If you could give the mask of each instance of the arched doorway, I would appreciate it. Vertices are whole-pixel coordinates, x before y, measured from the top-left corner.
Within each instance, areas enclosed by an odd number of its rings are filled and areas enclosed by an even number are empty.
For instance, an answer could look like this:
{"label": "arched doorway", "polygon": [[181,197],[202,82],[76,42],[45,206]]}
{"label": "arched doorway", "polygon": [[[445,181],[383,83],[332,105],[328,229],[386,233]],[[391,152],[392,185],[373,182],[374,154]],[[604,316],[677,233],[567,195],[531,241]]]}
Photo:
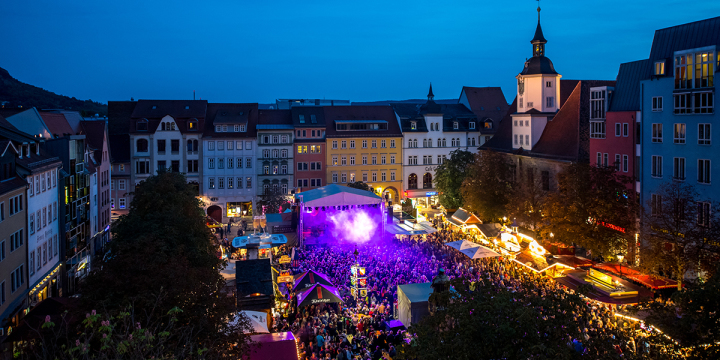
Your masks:
{"label": "arched doorway", "polygon": [[413,173],[408,176],[408,189],[417,189],[418,178],[416,174]]}
{"label": "arched doorway", "polygon": [[388,192],[390,196],[390,200],[393,201],[393,204],[398,204],[400,200],[400,198],[398,190],[392,186],[390,186],[383,190]]}
{"label": "arched doorway", "polygon": [[209,216],[214,219],[220,223],[222,223],[222,209],[220,206],[216,205],[211,205],[213,206],[208,207],[207,212],[208,216]]}
{"label": "arched doorway", "polygon": [[432,174],[430,173],[425,173],[423,177],[423,188],[425,189],[429,189],[433,187],[432,184]]}

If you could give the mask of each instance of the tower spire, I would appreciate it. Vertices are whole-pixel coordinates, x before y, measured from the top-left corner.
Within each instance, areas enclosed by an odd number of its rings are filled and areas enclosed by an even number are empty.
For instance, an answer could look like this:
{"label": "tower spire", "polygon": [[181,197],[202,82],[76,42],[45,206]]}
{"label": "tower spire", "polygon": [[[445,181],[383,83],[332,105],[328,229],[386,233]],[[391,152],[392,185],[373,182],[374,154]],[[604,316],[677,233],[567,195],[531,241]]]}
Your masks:
{"label": "tower spire", "polygon": [[535,33],[533,39],[530,41],[533,46],[533,56],[535,57],[540,56],[544,56],[544,48],[547,41],[544,37],[541,26],[540,19],[540,15],[541,9],[539,5],[540,0],[536,0],[538,1],[538,6],[537,10],[538,14],[538,21]]}
{"label": "tower spire", "polygon": [[432,100],[434,100],[434,96],[432,88],[432,83],[430,83],[429,92],[427,96],[429,101]]}

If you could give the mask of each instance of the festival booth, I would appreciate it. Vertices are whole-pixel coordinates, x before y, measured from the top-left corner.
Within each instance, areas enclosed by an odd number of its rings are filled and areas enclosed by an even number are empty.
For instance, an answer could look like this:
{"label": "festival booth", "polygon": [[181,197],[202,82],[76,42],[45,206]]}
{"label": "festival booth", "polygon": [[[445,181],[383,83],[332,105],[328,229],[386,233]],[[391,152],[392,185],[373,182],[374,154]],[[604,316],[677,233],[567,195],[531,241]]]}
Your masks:
{"label": "festival booth", "polygon": [[477,229],[480,236],[480,240],[484,242],[485,244],[489,244],[493,239],[497,238],[502,230],[502,225],[498,223],[487,223],[483,224],[478,224],[474,225]]}
{"label": "festival booth", "polygon": [[506,255],[515,262],[529,270],[538,273],[544,273],[549,276],[555,277],[560,276],[566,271],[574,269],[574,267],[552,260],[553,256],[542,246],[535,240],[533,232],[519,230],[517,226],[513,226],[511,231],[507,229],[501,231],[499,236],[492,241],[502,254]]}
{"label": "festival booth", "polygon": [[315,284],[297,294],[297,306],[299,307],[327,303],[343,303],[342,299],[337,288],[327,285],[319,284]]}
{"label": "festival booth", "polygon": [[602,263],[592,266],[596,269],[613,273],[635,281],[653,290],[657,290],[677,288],[677,281],[654,275],[644,274],[637,270],[626,266],[615,263]]}
{"label": "festival booth", "polygon": [[477,231],[478,229],[477,225],[483,224],[482,222],[478,217],[464,209],[459,207],[451,216],[447,217],[447,221],[452,225],[464,231],[469,230],[473,230]]}
{"label": "festival booth", "polygon": [[429,306],[428,302],[430,295],[433,291],[430,281],[426,283],[421,283],[398,285],[397,295],[398,299],[396,315],[399,321],[406,325],[414,324],[419,322],[423,318],[429,314]]}
{"label": "festival booth", "polygon": [[472,259],[477,259],[491,257],[500,257],[501,255],[493,250],[473,242],[465,240],[449,242],[444,245],[456,249],[467,256]]}
{"label": "festival booth", "polygon": [[284,245],[289,241],[285,235],[280,234],[256,233],[243,236],[235,237],[232,242],[232,246],[240,252],[240,256],[238,258],[245,260],[272,258],[272,249]]}
{"label": "festival booth", "polygon": [[296,340],[292,332],[280,332],[282,333],[263,334],[250,336],[251,343],[250,347],[248,360],[264,360],[268,359],[279,360],[299,360]]}
{"label": "festival booth", "polygon": [[310,270],[303,273],[295,275],[294,282],[293,290],[297,292],[311,287],[316,284],[328,285],[329,286],[334,286],[334,285],[325,274],[320,273],[313,270]]}
{"label": "festival booth", "polygon": [[302,192],[294,195],[300,205],[298,231],[299,244],[318,245],[339,241],[364,242],[383,234],[386,222],[385,204],[381,197],[372,192],[335,184],[326,186]]}

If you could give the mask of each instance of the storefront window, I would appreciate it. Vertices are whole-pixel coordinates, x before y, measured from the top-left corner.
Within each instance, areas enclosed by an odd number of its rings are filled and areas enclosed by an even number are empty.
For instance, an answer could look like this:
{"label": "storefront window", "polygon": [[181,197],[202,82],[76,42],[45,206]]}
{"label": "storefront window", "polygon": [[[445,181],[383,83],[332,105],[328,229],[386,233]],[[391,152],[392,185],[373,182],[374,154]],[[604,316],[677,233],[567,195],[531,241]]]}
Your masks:
{"label": "storefront window", "polygon": [[227,202],[226,205],[227,212],[226,217],[233,217],[252,216],[252,202]]}

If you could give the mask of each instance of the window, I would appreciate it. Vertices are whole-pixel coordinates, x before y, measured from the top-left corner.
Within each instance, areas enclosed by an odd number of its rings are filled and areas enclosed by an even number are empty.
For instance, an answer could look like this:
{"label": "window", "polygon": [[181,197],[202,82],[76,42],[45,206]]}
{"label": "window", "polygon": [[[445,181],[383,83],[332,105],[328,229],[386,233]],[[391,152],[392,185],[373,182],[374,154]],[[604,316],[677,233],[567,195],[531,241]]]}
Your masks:
{"label": "window", "polygon": [[9,210],[10,214],[9,215],[11,216],[23,210],[23,194],[10,198],[9,203]]}
{"label": "window", "polygon": [[662,130],[662,124],[661,124],[656,123],[652,124],[652,142],[655,143],[662,143],[663,138],[662,140],[663,135]]}
{"label": "window", "polygon": [[675,124],[674,125],[674,143],[677,144],[685,144],[686,132],[686,124],[677,123]]}
{"label": "window", "polygon": [[623,172],[628,172],[629,170],[629,159],[628,155],[623,155]]}
{"label": "window", "polygon": [[57,220],[57,202],[56,200],[53,204],[53,220]]}
{"label": "window", "polygon": [[251,157],[247,157],[246,160],[246,168],[252,168],[252,159]]}
{"label": "window", "polygon": [[377,140],[372,140],[371,143],[371,147],[373,148],[377,148]]}
{"label": "window", "polygon": [[392,139],[390,141],[390,148],[394,148],[396,147],[395,145],[395,141],[396,140]]}
{"label": "window", "polygon": [[699,124],[698,131],[698,144],[701,145],[710,145],[711,143],[711,129],[710,124]]}
{"label": "window", "polygon": [[527,108],[532,108],[534,107],[534,103],[532,102],[527,102],[526,105]]}
{"label": "window", "polygon": [[362,148],[364,149],[368,147],[368,145],[367,140],[362,140]]}
{"label": "window", "polygon": [[209,178],[208,187],[208,189],[215,189],[215,178],[211,178],[213,177]]}
{"label": "window", "polygon": [[622,124],[623,130],[623,137],[628,137],[629,135],[629,125],[628,123],[624,123]]}
{"label": "window", "polygon": [[368,164],[368,160],[367,155],[362,155],[362,165],[366,165]]}
{"label": "window", "polygon": [[519,108],[523,108],[523,99],[521,96],[519,99]]}
{"label": "window", "polygon": [[289,139],[288,135],[282,135],[281,138],[282,141],[280,141],[284,144],[286,144],[290,141],[287,140]]}
{"label": "window", "polygon": [[278,144],[279,142],[279,136],[277,135],[273,135],[272,138],[272,143],[274,144]]}
{"label": "window", "polygon": [[347,141],[343,140],[342,142],[341,140],[341,149],[346,149],[347,147]]}
{"label": "window", "polygon": [[234,187],[234,177],[228,177],[227,182],[228,189],[233,189]]}
{"label": "window", "polygon": [[390,164],[395,164],[395,154],[391,154],[390,157]]}
{"label": "window", "polygon": [[530,135],[525,135],[525,145],[529,146],[530,145],[529,136]]}
{"label": "window", "polygon": [[338,144],[337,140],[333,140],[332,143],[332,149],[336,149],[338,148]]}
{"label": "window", "polygon": [[20,265],[19,267],[14,270],[11,274],[11,292],[14,292],[13,293],[21,287],[24,283],[24,265]]}
{"label": "window", "polygon": [[615,135],[616,137],[620,137],[621,135],[621,125],[620,123],[616,123],[615,126]]}
{"label": "window", "polygon": [[694,98],[694,107],[693,112],[697,114],[697,113],[704,114],[709,113],[713,113],[713,92],[703,92],[701,93],[697,93],[693,94]]}
{"label": "window", "polygon": [[6,257],[5,246],[6,241],[4,240],[0,242],[0,261],[3,261],[5,258]]}
{"label": "window", "polygon": [[227,167],[228,169],[232,169],[234,167],[234,163],[235,163],[234,159],[230,157],[231,158],[227,158]]}
{"label": "window", "polygon": [[615,161],[614,163],[615,171],[620,171],[621,162],[621,158],[620,154],[615,154]]}
{"label": "window", "polygon": [[166,149],[166,140],[157,140],[157,147],[158,153],[165,153]]}
{"label": "window", "polygon": [[29,216],[28,223],[30,234],[34,234],[35,230],[35,214],[30,214]]}
{"label": "window", "polygon": [[514,136],[514,145],[518,145],[519,144],[518,141],[518,136],[516,133]]}
{"label": "window", "polygon": [[417,128],[417,122],[413,121],[411,121],[410,124],[410,129],[412,130],[416,130]]}
{"label": "window", "polygon": [[657,61],[655,62],[654,71],[654,75],[658,75],[661,76],[665,74],[665,68],[664,70],[665,61],[663,60],[659,61]]}
{"label": "window", "polygon": [[372,165],[376,165],[377,163],[377,155],[372,155]]}
{"label": "window", "polygon": [[304,115],[301,114],[297,116],[299,116],[299,122],[301,123],[305,123],[305,119]]}
{"label": "window", "polygon": [[681,181],[685,180],[685,158],[675,157],[673,159],[673,179]]}
{"label": "window", "polygon": [[281,165],[281,170],[280,174],[287,174],[288,165]]}
{"label": "window", "polygon": [[21,247],[24,243],[23,229],[21,229],[10,235],[10,251],[12,252]]}
{"label": "window", "polygon": [[384,140],[381,140],[381,148],[386,148],[386,140],[382,139]]}
{"label": "window", "polygon": [[217,144],[217,150],[224,150],[224,146],[225,142],[223,141],[218,141]]}
{"label": "window", "polygon": [[341,163],[339,163],[343,166],[347,165],[347,158],[344,154],[342,157],[341,155]]}
{"label": "window", "polygon": [[656,177],[662,177],[662,156],[654,155],[652,156],[651,167],[651,176]]}
{"label": "window", "polygon": [[663,97],[661,96],[657,96],[659,97],[653,97],[652,100],[652,111],[662,111],[663,109]]}
{"label": "window", "polygon": [[337,166],[338,164],[338,157],[337,155],[333,155],[332,158],[332,164],[333,166]]}
{"label": "window", "polygon": [[252,187],[252,181],[250,177],[247,177],[246,180],[246,187],[247,189],[251,189]]}
{"label": "window", "polygon": [[384,171],[382,172],[381,173],[381,181],[384,182],[386,181],[386,172]]}
{"label": "window", "polygon": [[372,172],[372,182],[377,182],[377,172]]}
{"label": "window", "polygon": [[315,114],[311,114],[310,116],[311,120],[311,123],[317,123],[316,116]]}
{"label": "window", "polygon": [[334,172],[332,174],[332,179],[333,183],[337,183],[338,181],[338,174]]}
{"label": "window", "polygon": [[347,175],[346,173],[342,173],[341,176],[341,181],[342,183],[346,183],[347,181]]}
{"label": "window", "polygon": [[119,208],[121,209],[125,209],[126,207],[126,198],[122,197],[120,198],[119,199]]}
{"label": "window", "polygon": [[368,182],[368,175],[365,171],[362,176],[362,181],[364,182]]}
{"label": "window", "polygon": [[656,216],[661,214],[662,212],[662,199],[661,195],[657,194],[651,194],[651,215]]}
{"label": "window", "polygon": [[590,122],[591,128],[590,132],[591,130],[590,137],[593,138],[604,139],[605,137],[605,122],[603,121],[592,121]]}
{"label": "window", "polygon": [[553,107],[554,107],[554,97],[547,97],[546,100],[546,107],[550,108]]}
{"label": "window", "polygon": [[456,120],[454,123],[453,121],[453,128],[454,130],[458,130],[459,128],[459,124]]}
{"label": "window", "polygon": [[605,104],[606,90],[599,90],[597,91],[591,91],[591,113],[590,119],[605,119]]}
{"label": "window", "polygon": [[382,154],[384,155],[381,155],[381,164],[384,165],[386,164],[386,155]]}
{"label": "window", "polygon": [[215,159],[213,158],[209,158],[208,161],[208,169],[214,169],[215,167]]}
{"label": "window", "polygon": [[711,180],[711,164],[709,159],[698,159],[698,183],[705,184],[710,184]]}
{"label": "window", "polygon": [[604,153],[603,156],[603,165],[607,167],[608,165],[608,153]]}
{"label": "window", "polygon": [[147,120],[146,120],[142,119],[144,120],[139,120],[137,123],[137,130],[140,131],[147,131],[148,129],[148,124]]}
{"label": "window", "polygon": [[148,152],[148,140],[144,139],[138,139],[136,143],[136,152]]}
{"label": "window", "polygon": [[355,165],[355,157],[356,156],[353,155],[349,156],[349,165]]}
{"label": "window", "polygon": [[218,189],[224,189],[225,179],[224,177],[219,177],[218,180]]}
{"label": "window", "polygon": [[698,202],[697,217],[697,221],[698,225],[705,227],[710,227],[710,214],[711,204],[708,202]]}

